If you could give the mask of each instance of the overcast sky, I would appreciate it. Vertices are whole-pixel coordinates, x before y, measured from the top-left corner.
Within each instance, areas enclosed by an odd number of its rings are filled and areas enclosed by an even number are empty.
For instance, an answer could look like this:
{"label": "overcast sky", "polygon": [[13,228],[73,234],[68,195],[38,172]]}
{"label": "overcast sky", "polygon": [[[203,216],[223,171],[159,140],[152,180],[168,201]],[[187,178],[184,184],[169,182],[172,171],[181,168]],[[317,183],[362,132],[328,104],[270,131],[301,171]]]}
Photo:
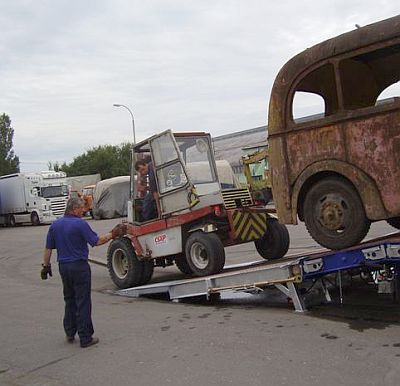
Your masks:
{"label": "overcast sky", "polygon": [[395,0],[290,0],[286,1],[236,0],[92,0],[0,0],[0,114],[4,112],[10,116],[14,130],[14,150],[21,160],[21,172],[45,170],[49,161],[67,162],[94,146],[132,141],[132,124],[129,112],[122,108],[112,107],[114,103],[125,104],[134,112],[137,141],[166,129],[181,131],[207,131],[215,136],[266,125],[270,92],[275,76],[286,61],[299,52],[321,41],[356,28],[355,24],[364,25],[399,14],[400,7]]}

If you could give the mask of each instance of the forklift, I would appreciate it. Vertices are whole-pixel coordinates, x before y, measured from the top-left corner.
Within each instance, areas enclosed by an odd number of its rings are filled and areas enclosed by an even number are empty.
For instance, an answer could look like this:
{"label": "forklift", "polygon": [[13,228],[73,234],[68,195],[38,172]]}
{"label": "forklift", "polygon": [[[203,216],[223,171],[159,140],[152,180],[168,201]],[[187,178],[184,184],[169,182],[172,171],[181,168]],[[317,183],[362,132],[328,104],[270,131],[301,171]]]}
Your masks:
{"label": "forklift", "polygon": [[[210,134],[202,132],[176,133],[168,130],[151,137],[133,146],[131,172],[131,198],[128,204],[127,235],[111,241],[107,253],[107,265],[111,278],[116,286],[122,289],[143,285],[150,281],[155,267],[167,267],[175,264],[180,271],[189,276],[203,277],[221,272],[225,264],[225,247],[250,242],[254,242],[257,251],[261,257],[267,260],[281,259],[287,252],[289,247],[289,234],[285,225],[280,224],[278,220],[265,205],[254,202],[248,188],[234,186],[221,188]],[[143,202],[138,185],[142,177],[135,172],[135,164],[136,160],[145,160],[152,163],[158,191],[160,212],[156,218],[144,222],[140,213]]]}

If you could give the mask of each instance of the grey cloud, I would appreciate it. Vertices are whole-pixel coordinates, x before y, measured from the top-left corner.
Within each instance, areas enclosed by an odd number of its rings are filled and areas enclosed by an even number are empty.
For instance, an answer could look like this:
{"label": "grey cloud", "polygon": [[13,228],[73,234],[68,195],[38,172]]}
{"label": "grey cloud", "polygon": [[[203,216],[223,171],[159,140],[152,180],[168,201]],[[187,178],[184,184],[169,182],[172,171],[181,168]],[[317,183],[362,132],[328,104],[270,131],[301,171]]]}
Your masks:
{"label": "grey cloud", "polygon": [[[291,56],[320,41],[354,28],[355,23],[364,25],[399,13],[394,1],[315,0],[275,2],[256,0],[242,1],[236,0],[196,1],[180,0],[118,1],[104,0],[92,1],[62,0],[26,1],[16,0],[3,4],[0,18],[3,28],[0,37],[0,77],[1,81],[0,110],[10,115],[15,131],[15,150],[20,159],[35,160],[68,161],[92,146],[126,141],[131,138],[131,124],[128,112],[111,107],[113,103],[124,103],[134,110],[138,141],[167,127],[177,130],[208,130],[215,136],[238,130],[266,125],[269,92],[277,72]],[[40,145],[46,139],[48,146]]]}

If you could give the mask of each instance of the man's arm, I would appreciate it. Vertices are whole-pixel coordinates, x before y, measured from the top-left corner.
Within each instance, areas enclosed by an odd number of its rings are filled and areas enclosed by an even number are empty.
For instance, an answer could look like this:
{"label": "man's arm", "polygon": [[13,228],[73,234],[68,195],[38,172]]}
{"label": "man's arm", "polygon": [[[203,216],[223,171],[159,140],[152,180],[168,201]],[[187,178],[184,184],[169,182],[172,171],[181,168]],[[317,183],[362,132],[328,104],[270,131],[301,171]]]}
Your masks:
{"label": "man's arm", "polygon": [[156,203],[157,211],[157,218],[160,218],[161,216],[161,209],[160,204],[159,195],[157,191],[153,192],[153,197]]}
{"label": "man's arm", "polygon": [[52,249],[46,248],[45,248],[43,257],[43,261],[42,268],[40,273],[41,277],[42,280],[46,280],[48,277],[48,276],[52,277],[52,271],[50,261],[52,253]]}
{"label": "man's arm", "polygon": [[45,248],[44,252],[43,261],[43,265],[46,266],[50,265],[50,261],[52,253],[52,249]]}
{"label": "man's arm", "polygon": [[99,246],[104,244],[108,242],[113,239],[112,234],[112,232],[109,232],[103,235],[99,236],[99,238],[96,244],[96,246]]}
{"label": "man's arm", "polygon": [[97,242],[95,245],[97,246],[102,245],[110,241],[110,240],[115,239],[122,237],[127,234],[127,228],[126,224],[120,223],[119,223],[109,232],[99,237]]}

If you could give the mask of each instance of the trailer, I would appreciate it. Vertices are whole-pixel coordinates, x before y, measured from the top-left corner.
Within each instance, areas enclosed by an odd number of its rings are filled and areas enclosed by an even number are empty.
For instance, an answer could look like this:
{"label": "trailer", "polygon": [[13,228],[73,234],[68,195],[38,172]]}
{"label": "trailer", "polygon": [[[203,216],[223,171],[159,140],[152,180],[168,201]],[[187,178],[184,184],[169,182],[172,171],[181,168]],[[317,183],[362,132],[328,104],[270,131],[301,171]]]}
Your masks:
{"label": "trailer", "polygon": [[5,175],[0,177],[0,224],[8,226],[15,226],[16,224],[29,223],[36,225],[43,223],[51,223],[55,218],[51,210],[50,205],[43,197],[40,197],[37,185],[38,181],[38,176],[31,176],[20,173],[13,173],[15,174]]}
{"label": "trailer", "polygon": [[[398,300],[400,288],[400,233],[398,232],[365,242],[353,247],[337,251],[324,251],[287,257],[278,261],[259,261],[232,266],[227,266],[222,273],[214,275],[174,281],[164,282],[118,290],[114,292],[120,296],[136,297],[163,294],[167,294],[171,300],[177,301],[193,297],[204,296],[209,299],[228,291],[241,291],[253,293],[265,292],[271,287],[279,290],[292,302],[296,312],[304,312],[307,308],[305,289],[312,287],[318,290],[325,302],[331,302],[327,276],[336,273],[339,281],[339,289],[342,289],[341,277],[346,273],[374,276],[379,293],[391,293]],[[379,275],[374,275],[379,271]]]}

